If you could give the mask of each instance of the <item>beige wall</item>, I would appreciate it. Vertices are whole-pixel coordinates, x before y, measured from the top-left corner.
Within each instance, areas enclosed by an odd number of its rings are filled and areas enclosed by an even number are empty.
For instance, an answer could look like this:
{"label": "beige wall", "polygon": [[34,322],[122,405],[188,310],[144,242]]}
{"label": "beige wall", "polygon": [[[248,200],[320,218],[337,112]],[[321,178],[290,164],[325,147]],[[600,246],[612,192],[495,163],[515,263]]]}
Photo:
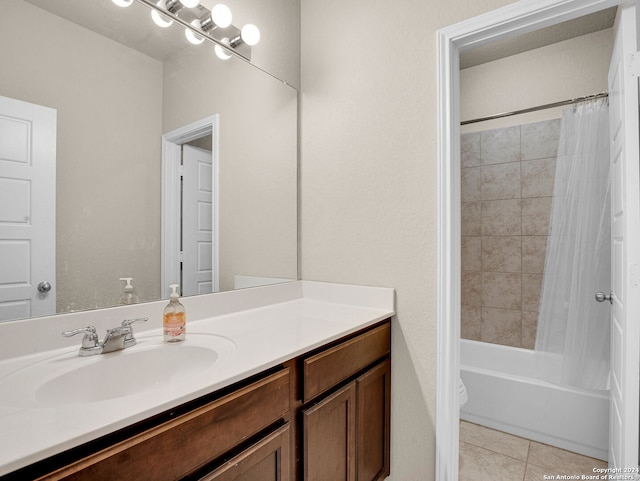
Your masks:
{"label": "beige wall", "polygon": [[[159,291],[160,215],[157,207],[160,194],[159,158],[160,154],[162,67],[160,63],[112,41],[21,1],[3,1],[0,19],[0,43],[5,47],[0,50],[0,95],[19,99],[57,109],[57,217],[56,221],[57,301],[59,312],[117,304],[123,287],[120,277],[134,277],[134,284],[142,300],[157,298]],[[25,35],[24,25],[29,25],[30,34]],[[140,257],[141,249],[148,254]]]}
{"label": "beige wall", "polygon": [[235,275],[274,277],[297,279],[297,91],[245,63],[234,59],[224,62],[211,57],[212,53],[206,49],[191,49],[165,62],[164,83],[164,131],[167,132],[214,114],[219,114],[220,258],[220,286],[222,290],[232,289]]}
{"label": "beige wall", "polygon": [[[607,71],[613,45],[613,34],[612,29],[605,30],[463,70],[461,74],[461,119],[466,120],[541,105],[607,91]],[[551,119],[560,117],[563,108],[559,108],[464,126],[462,132],[468,132]]]}
{"label": "beige wall", "polygon": [[303,279],[395,287],[397,314],[392,331],[393,366],[392,375],[392,481],[434,480],[435,458],[436,322],[437,148],[437,75],[436,30],[511,2],[505,0],[467,1],[372,1],[302,0],[301,242],[302,274]]}
{"label": "beige wall", "polygon": [[[436,314],[436,265],[437,77],[436,30],[512,2],[503,0],[467,1],[463,0],[386,2],[381,0],[339,2],[302,0],[301,241],[302,275],[304,279],[396,287],[397,316],[393,323],[392,420],[392,481],[434,480],[435,458]],[[490,114],[505,109],[495,98],[490,101]],[[463,118],[481,113],[468,111]]]}

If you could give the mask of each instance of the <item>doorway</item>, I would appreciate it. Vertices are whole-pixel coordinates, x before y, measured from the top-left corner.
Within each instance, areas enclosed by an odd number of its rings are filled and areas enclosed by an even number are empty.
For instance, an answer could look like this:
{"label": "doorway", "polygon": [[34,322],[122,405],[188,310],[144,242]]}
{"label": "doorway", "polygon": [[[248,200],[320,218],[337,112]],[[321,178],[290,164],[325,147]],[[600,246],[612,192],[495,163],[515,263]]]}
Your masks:
{"label": "doorway", "polygon": [[219,207],[218,114],[188,125],[163,135],[162,142],[162,258],[161,274],[163,298],[168,298],[171,284],[180,284],[182,296],[219,292]]}
{"label": "doorway", "polygon": [[[460,186],[460,97],[459,56],[461,50],[511,36],[518,33],[535,30],[619,4],[611,1],[594,1],[588,2],[575,0],[563,2],[520,2],[440,31],[438,36],[440,57],[439,86],[439,237],[438,354],[438,373],[436,439],[437,462],[436,479],[452,481],[458,479],[458,394],[460,319]],[[624,311],[621,317],[622,335],[618,336],[619,343],[614,351],[620,353],[620,364],[627,366],[622,383],[635,379],[635,388],[623,388],[622,412],[617,406],[612,412],[612,443],[624,446],[629,451],[611,462],[614,466],[618,463],[637,465],[638,404],[637,385],[637,358],[628,347],[637,345],[638,337],[637,328],[624,325]],[[633,269],[637,262],[637,252],[623,247],[627,259],[621,264],[623,272],[629,266]],[[627,287],[620,286],[620,306],[628,302]],[[638,145],[637,117],[632,127],[633,145]],[[636,163],[635,186],[631,186],[631,191],[638,192]],[[627,419],[626,427],[620,428],[620,419]],[[636,227],[632,225],[632,237],[637,236]],[[637,90],[634,104],[637,113]],[[627,191],[626,195],[632,195],[633,202],[635,193]]]}

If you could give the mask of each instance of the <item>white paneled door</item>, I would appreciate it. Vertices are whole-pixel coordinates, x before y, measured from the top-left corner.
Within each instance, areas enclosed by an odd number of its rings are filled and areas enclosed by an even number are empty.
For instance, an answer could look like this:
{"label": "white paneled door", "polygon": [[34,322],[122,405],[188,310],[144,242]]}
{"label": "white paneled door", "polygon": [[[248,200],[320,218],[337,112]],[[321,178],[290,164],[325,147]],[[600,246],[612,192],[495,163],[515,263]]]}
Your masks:
{"label": "white paneled door", "polygon": [[620,7],[615,27],[615,41],[609,71],[609,91],[611,154],[612,254],[611,371],[610,438],[609,463],[611,467],[634,470],[638,467],[639,431],[639,377],[640,270],[639,141],[638,77],[640,73],[637,41],[636,6]]}
{"label": "white paneled door", "polygon": [[54,314],[56,307],[55,284],[55,189],[56,167],[56,110],[22,101],[0,96],[0,321],[12,319]]}
{"label": "white paneled door", "polygon": [[214,186],[212,152],[184,144],[183,150],[182,223],[182,250],[183,254],[182,269],[182,295],[191,295],[211,293],[217,291],[217,278],[214,253],[213,236],[215,226],[213,207]]}

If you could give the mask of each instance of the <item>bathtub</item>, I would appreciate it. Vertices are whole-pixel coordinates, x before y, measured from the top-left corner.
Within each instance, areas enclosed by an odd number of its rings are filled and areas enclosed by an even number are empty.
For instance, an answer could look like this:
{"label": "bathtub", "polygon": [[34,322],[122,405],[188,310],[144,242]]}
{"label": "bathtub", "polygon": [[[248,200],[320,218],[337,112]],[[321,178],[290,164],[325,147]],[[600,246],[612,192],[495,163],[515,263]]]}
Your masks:
{"label": "bathtub", "polygon": [[532,350],[504,346],[469,340],[461,340],[461,377],[466,387],[469,399],[461,408],[460,417],[464,420],[603,460],[608,459],[609,413],[609,391],[589,391],[555,385],[534,378],[534,356]]}

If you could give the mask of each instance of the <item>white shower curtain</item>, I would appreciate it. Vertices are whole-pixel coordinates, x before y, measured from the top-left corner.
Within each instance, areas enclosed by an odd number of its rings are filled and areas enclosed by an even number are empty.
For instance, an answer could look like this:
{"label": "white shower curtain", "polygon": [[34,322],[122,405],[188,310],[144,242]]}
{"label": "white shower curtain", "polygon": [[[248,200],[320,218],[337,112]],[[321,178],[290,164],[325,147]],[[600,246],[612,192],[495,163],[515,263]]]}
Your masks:
{"label": "white shower curtain", "polygon": [[608,389],[610,340],[610,302],[596,303],[594,293],[600,291],[609,294],[611,285],[610,276],[611,268],[610,231],[608,102],[600,100],[582,104],[565,111],[563,115],[555,178],[550,233],[548,240],[535,348],[539,377],[555,383],[593,390]]}

